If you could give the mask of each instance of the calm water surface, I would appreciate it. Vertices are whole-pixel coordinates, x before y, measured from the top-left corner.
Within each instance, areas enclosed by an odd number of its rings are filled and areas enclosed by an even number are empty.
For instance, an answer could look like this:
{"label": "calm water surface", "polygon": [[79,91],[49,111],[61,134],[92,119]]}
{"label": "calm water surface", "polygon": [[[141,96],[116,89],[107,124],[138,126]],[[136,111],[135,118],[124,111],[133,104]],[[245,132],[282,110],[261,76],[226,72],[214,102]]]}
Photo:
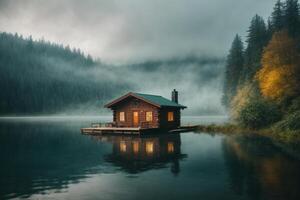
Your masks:
{"label": "calm water surface", "polygon": [[[88,126],[90,122],[99,121],[109,121],[109,118],[61,118],[28,118],[16,119],[10,118],[0,119],[0,199],[18,199],[22,198],[35,199],[96,199],[115,200],[152,199],[203,199],[207,200],[214,199],[232,200],[237,199],[295,199],[300,200],[300,162],[273,145],[271,141],[265,138],[254,136],[235,136],[213,135],[202,133],[191,133],[155,135],[144,137],[108,136],[85,136],[80,134],[79,128]],[[182,122],[186,124],[215,122],[220,124],[225,118],[215,117],[207,118],[185,117]]]}

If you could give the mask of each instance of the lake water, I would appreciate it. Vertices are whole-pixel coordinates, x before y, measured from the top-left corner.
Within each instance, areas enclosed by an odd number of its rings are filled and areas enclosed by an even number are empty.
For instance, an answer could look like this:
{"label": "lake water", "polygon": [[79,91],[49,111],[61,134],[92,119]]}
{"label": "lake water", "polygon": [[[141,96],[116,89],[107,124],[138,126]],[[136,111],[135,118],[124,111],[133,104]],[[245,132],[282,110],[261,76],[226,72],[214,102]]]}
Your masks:
{"label": "lake water", "polygon": [[[236,136],[214,135],[203,133],[190,133],[155,135],[144,137],[116,136],[89,136],[81,135],[79,128],[89,126],[90,122],[101,121],[109,121],[109,118],[55,117],[49,118],[42,117],[38,118],[0,118],[0,199],[17,199],[21,198],[38,199],[103,199],[107,200],[162,199],[201,199],[208,200],[212,199],[233,200],[252,199],[275,200],[300,199],[300,161],[286,153],[274,145],[269,139],[255,136]],[[183,117],[183,124],[206,123],[223,123],[227,118],[217,117]]]}

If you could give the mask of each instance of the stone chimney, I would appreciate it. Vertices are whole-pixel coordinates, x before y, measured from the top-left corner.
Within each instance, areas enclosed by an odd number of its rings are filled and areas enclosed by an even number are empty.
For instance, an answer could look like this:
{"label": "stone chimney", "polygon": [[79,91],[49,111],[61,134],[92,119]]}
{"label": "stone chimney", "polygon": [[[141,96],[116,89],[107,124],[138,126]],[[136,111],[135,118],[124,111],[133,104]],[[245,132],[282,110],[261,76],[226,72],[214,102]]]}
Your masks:
{"label": "stone chimney", "polygon": [[171,100],[176,103],[178,103],[178,91],[175,90],[177,89],[174,89],[171,94]]}

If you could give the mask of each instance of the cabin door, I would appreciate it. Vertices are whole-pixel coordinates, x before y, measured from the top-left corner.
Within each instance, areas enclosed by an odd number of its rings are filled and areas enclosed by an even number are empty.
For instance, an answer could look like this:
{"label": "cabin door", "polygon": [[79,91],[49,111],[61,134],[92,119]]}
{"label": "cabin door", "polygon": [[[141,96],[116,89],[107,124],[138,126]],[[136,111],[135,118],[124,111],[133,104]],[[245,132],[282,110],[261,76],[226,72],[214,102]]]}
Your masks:
{"label": "cabin door", "polygon": [[138,127],[139,125],[139,112],[135,111],[133,111],[133,125],[134,127]]}

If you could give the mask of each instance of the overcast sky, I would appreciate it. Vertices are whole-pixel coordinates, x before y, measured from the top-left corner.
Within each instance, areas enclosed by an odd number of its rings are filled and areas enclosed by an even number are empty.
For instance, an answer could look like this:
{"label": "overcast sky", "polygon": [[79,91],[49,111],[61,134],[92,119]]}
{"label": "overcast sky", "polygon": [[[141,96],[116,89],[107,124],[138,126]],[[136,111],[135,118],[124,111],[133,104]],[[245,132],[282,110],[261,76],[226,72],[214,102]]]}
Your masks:
{"label": "overcast sky", "polygon": [[43,37],[53,42],[68,44],[73,47],[77,47],[90,54],[107,62],[134,62],[152,59],[163,59],[191,54],[197,55],[222,56],[226,54],[235,34],[239,33],[244,37],[252,17],[257,14],[267,18],[272,10],[275,0],[121,0],[117,1],[111,0],[0,0],[0,31],[17,32],[26,36],[31,35],[36,39]]}

